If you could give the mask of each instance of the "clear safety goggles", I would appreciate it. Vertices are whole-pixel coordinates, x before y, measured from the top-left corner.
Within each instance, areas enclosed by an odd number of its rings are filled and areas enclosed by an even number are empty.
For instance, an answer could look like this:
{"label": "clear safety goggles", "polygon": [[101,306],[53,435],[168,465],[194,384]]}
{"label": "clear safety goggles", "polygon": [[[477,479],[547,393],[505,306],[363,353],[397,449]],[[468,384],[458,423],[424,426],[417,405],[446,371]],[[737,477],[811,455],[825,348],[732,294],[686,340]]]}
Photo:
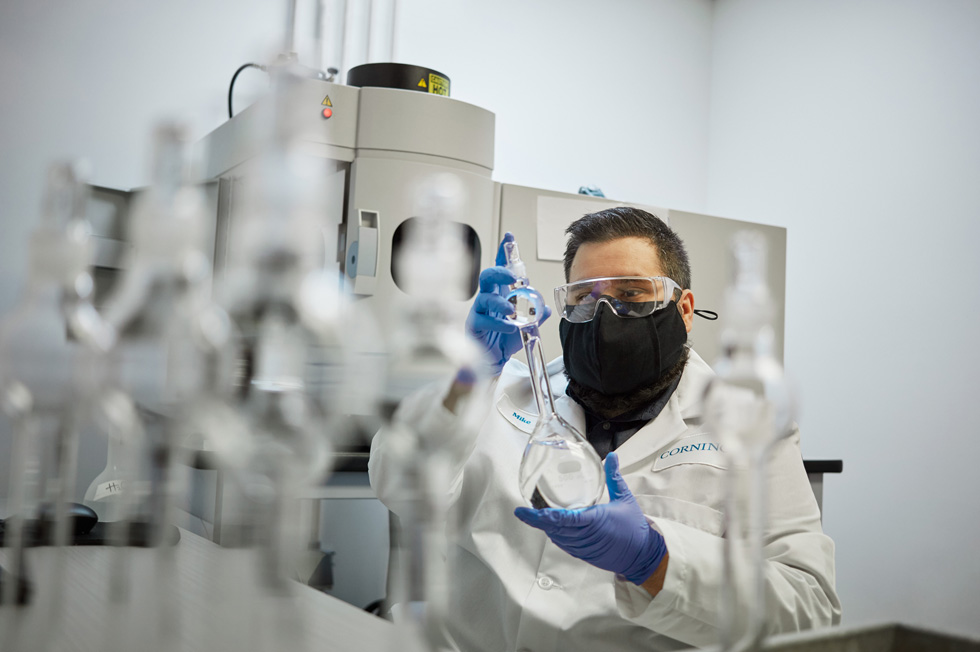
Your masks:
{"label": "clear safety goggles", "polygon": [[669,305],[671,300],[680,297],[681,288],[675,281],[666,277],[604,277],[579,281],[554,288],[556,305],[562,317],[570,322],[577,323],[592,321],[600,303],[606,303],[619,317],[642,317],[647,316]]}

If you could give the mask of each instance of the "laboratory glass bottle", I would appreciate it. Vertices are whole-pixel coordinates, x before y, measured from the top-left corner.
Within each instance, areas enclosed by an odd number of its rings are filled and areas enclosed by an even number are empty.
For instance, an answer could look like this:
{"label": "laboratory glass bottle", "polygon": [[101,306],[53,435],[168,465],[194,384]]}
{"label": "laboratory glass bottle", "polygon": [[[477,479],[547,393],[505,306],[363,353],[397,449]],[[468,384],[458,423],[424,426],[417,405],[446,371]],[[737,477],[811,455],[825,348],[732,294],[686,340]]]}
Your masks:
{"label": "laboratory glass bottle", "polygon": [[202,191],[188,182],[185,128],[167,121],[154,129],[149,186],[135,198],[128,227],[132,247],[125,271],[102,308],[103,317],[119,338],[110,360],[115,394],[130,398],[135,407],[121,411],[136,418],[128,440],[121,431],[110,431],[106,470],[90,484],[87,497],[101,514],[124,513],[132,528],[142,527],[148,543],[153,549],[155,576],[152,592],[136,586],[124,608],[120,605],[111,626],[127,630],[119,635],[122,646],[148,631],[162,651],[177,648],[184,625],[180,620],[181,581],[176,569],[175,524],[186,483],[184,465],[190,462],[191,448],[198,449],[205,434],[217,437],[233,420],[209,418],[207,430],[200,418],[212,411],[229,412],[225,403],[230,390],[233,364],[228,319],[210,299],[210,261],[205,249],[206,212]]}
{"label": "laboratory glass bottle", "polygon": [[516,241],[504,244],[507,267],[517,279],[506,298],[514,305],[515,313],[510,317],[519,328],[524,346],[538,416],[521,461],[519,472],[519,487],[524,500],[534,508],[550,507],[576,509],[592,506],[601,498],[604,487],[604,472],[602,463],[594,449],[584,436],[557,413],[537,326],[544,315],[545,302],[541,294],[529,284],[525,265],[521,259]]}
{"label": "laboratory glass bottle", "polygon": [[[62,587],[67,571],[64,548],[70,537],[66,505],[75,500],[79,428],[91,421],[92,409],[101,384],[102,356],[112,345],[112,337],[91,305],[92,280],[88,272],[91,245],[84,216],[87,188],[76,165],[58,162],[49,169],[41,220],[30,239],[27,289],[21,301],[0,325],[0,408],[13,435],[5,538],[8,549],[6,569],[12,581],[5,582],[0,602],[14,602],[19,581],[24,578],[35,585],[35,594],[47,596],[33,608],[45,612],[43,628],[31,630],[26,619],[15,618],[16,610],[2,609],[4,641],[28,649],[45,649],[62,624],[60,614]],[[53,512],[52,562],[27,567],[25,551],[29,521],[48,520]]]}
{"label": "laboratory glass bottle", "polygon": [[[106,534],[108,544],[119,546],[130,546],[130,526],[137,510],[136,497],[138,492],[131,489],[140,480],[138,464],[140,448],[144,441],[144,434],[136,408],[131,399],[108,375],[95,407],[94,421],[99,431],[105,434],[107,445],[106,466],[91,482],[85,492],[82,503],[95,510],[100,522],[108,523]],[[110,589],[114,600],[124,600],[127,587],[123,586],[126,563],[122,554],[117,554],[112,573]]]}
{"label": "laboratory glass bottle", "polygon": [[[142,478],[131,486],[119,481],[119,444],[110,440],[105,471],[91,483],[87,495],[98,510],[129,491],[142,518],[149,520],[151,544],[161,544],[173,525],[178,494],[177,465],[185,460],[183,440],[189,427],[186,422],[200,403],[213,400],[230,380],[231,359],[227,352],[227,321],[210,301],[210,263],[204,251],[205,208],[200,191],[187,183],[185,159],[186,137],[182,125],[162,122],[154,131],[149,187],[134,200],[129,237],[133,245],[126,270],[101,310],[105,319],[117,333],[118,344],[111,358],[114,384],[136,402],[145,436],[135,460]],[[214,369],[222,364],[228,369],[222,373]]]}
{"label": "laboratory glass bottle", "polygon": [[763,539],[768,517],[768,459],[774,445],[790,434],[795,411],[794,394],[773,351],[774,330],[772,325],[774,306],[766,281],[766,245],[764,237],[758,232],[744,231],[736,234],[732,241],[733,280],[726,292],[724,303],[727,320],[721,336],[722,357],[715,364],[716,376],[706,388],[704,398],[706,422],[718,435],[728,462],[725,511],[727,523],[724,550],[721,644],[724,650],[756,650],[761,646],[765,633],[765,563]]}
{"label": "laboratory glass bottle", "polygon": [[227,267],[219,279],[219,302],[228,313],[236,333],[236,355],[240,370],[235,386],[234,404],[246,436],[239,447],[224,446],[220,455],[233,478],[239,510],[223,519],[222,545],[244,548],[255,559],[255,587],[232,596],[226,612],[247,613],[258,634],[254,644],[261,648],[306,647],[305,615],[293,599],[298,560],[305,543],[300,520],[300,493],[327,480],[335,441],[344,437],[342,394],[347,383],[350,356],[345,346],[348,312],[341,296],[339,270],[328,265],[336,246],[336,228],[324,220],[329,213],[330,161],[309,154],[295,135],[294,105],[302,82],[287,63],[270,67],[272,94],[257,108],[254,137],[259,153],[236,182],[237,211],[230,225]]}
{"label": "laboratory glass bottle", "polygon": [[406,294],[392,307],[399,326],[389,339],[386,387],[383,404],[386,421],[386,455],[390,456],[391,481],[398,487],[398,544],[393,547],[394,558],[391,602],[401,610],[391,649],[434,650],[450,648],[446,619],[451,595],[451,561],[445,555],[446,536],[454,530],[447,499],[458,446],[472,436],[471,401],[457,406],[452,423],[439,427],[423,427],[396,407],[410,393],[433,383],[446,387],[451,382],[473,383],[480,358],[479,348],[465,336],[460,308],[468,294],[466,287],[469,265],[464,252],[461,228],[454,222],[465,200],[465,189],[455,174],[435,174],[420,184],[414,214],[418,216],[406,225],[406,238],[398,264],[398,279]]}
{"label": "laboratory glass bottle", "polygon": [[[333,439],[339,435],[337,395],[332,391],[343,384],[347,359],[343,346],[343,302],[339,292],[339,276],[321,268],[324,233],[316,219],[321,200],[312,196],[310,186],[317,186],[308,166],[317,164],[292,151],[287,141],[267,144],[244,188],[244,212],[239,228],[233,231],[230,264],[221,281],[221,304],[225,307],[238,334],[237,353],[241,371],[237,379],[235,401],[247,423],[250,441],[245,457],[229,450],[227,459],[236,469],[249,500],[273,499],[262,487],[275,486],[289,494],[299,490],[300,486],[320,480],[332,459]],[[268,581],[285,572],[286,559],[270,560]],[[331,377],[328,384],[318,382],[322,374]],[[242,523],[243,528],[272,526]]]}

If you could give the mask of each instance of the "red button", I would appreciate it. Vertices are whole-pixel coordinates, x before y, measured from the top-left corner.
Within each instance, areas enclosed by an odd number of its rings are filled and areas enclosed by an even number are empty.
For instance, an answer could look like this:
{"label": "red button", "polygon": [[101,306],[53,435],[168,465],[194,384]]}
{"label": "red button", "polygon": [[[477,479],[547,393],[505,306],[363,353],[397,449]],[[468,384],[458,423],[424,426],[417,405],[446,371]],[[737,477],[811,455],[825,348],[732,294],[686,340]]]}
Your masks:
{"label": "red button", "polygon": [[322,111],[322,116],[326,119],[330,119],[328,118],[332,117],[333,112],[331,108],[324,108]]}

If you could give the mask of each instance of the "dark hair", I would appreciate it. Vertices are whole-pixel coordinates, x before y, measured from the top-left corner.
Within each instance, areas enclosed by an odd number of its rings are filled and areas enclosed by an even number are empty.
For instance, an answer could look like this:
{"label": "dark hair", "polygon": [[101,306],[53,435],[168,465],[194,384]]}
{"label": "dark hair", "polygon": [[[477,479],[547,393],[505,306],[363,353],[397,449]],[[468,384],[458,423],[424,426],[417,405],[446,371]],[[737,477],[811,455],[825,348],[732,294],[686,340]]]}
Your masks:
{"label": "dark hair", "polygon": [[571,224],[565,231],[569,236],[566,246],[564,258],[564,272],[567,283],[572,263],[580,245],[591,242],[605,242],[625,237],[637,237],[646,238],[656,247],[664,273],[680,285],[682,289],[690,289],[691,277],[689,258],[682,241],[660,218],[643,210],[631,207],[617,207],[585,215]]}

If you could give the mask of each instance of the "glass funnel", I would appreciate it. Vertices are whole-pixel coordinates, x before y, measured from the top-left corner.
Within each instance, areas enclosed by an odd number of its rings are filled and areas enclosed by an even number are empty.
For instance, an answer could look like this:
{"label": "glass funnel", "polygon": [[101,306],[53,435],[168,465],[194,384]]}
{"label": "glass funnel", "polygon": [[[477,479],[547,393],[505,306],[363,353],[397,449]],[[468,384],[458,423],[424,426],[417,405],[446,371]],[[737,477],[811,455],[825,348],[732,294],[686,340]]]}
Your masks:
{"label": "glass funnel", "polygon": [[520,257],[517,242],[507,242],[504,246],[507,261],[506,266],[517,279],[506,299],[514,306],[515,312],[511,317],[520,330],[528,363],[533,393],[539,415],[524,452],[519,472],[520,491],[526,502],[534,508],[553,507],[571,509],[583,508],[596,504],[601,497],[604,486],[604,471],[598,455],[583,435],[561,417],[556,411],[539,334],[538,326],[545,313],[545,302],[541,294],[529,285],[525,266]]}

